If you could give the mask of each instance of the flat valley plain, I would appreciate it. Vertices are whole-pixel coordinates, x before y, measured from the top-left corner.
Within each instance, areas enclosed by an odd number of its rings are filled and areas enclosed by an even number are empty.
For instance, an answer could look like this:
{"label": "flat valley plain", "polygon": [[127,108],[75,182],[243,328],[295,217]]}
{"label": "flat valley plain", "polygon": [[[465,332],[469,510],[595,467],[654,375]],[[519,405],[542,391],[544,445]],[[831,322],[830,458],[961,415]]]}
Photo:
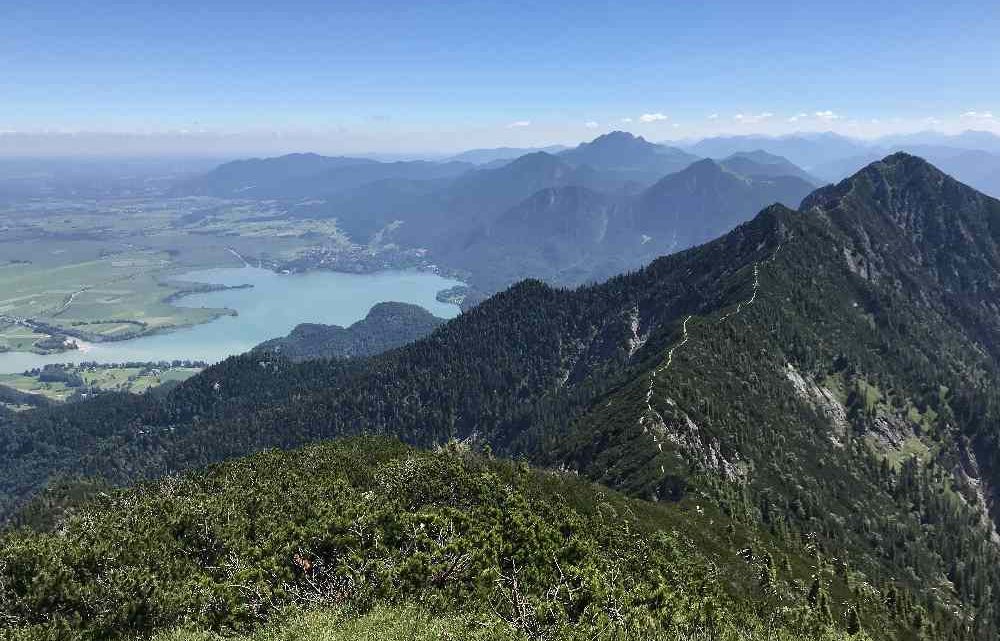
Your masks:
{"label": "flat valley plain", "polygon": [[[187,364],[178,365],[149,363],[114,366],[87,365],[60,367],[15,374],[0,374],[0,384],[26,394],[38,395],[56,402],[65,402],[80,394],[86,395],[96,391],[111,391],[140,393],[167,383],[180,382],[200,372],[203,368],[199,365]],[[29,407],[0,401],[0,405],[14,410],[29,409]],[[51,372],[56,372],[63,376],[52,376]]]}
{"label": "flat valley plain", "polygon": [[338,270],[363,272],[399,266],[398,260],[382,259],[380,248],[355,245],[337,229],[336,221],[289,217],[278,205],[203,198],[127,198],[104,201],[37,200],[0,207],[0,326],[0,351],[59,352],[63,336],[93,342],[127,339],[206,322],[231,311],[223,309],[184,307],[171,304],[179,295],[206,290],[206,285],[179,281],[177,276],[192,270],[253,264],[277,269],[316,254],[336,257]]}

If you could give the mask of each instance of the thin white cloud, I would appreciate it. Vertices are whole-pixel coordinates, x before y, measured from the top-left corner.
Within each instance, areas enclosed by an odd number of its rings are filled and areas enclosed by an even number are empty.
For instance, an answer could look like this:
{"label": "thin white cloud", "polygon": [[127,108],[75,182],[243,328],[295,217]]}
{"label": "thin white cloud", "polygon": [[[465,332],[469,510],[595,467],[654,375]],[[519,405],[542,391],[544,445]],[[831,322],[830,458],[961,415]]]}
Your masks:
{"label": "thin white cloud", "polygon": [[824,110],[815,112],[815,117],[821,120],[826,121],[830,121],[837,120],[842,117],[830,110]]}
{"label": "thin white cloud", "polygon": [[787,119],[789,123],[795,123],[801,120],[808,118],[808,113],[799,113]]}
{"label": "thin white cloud", "polygon": [[528,127],[532,124],[531,121],[525,120],[521,120],[519,121],[515,121],[507,125],[507,129]]}
{"label": "thin white cloud", "polygon": [[709,120],[718,120],[719,118],[719,114],[717,113],[712,113],[707,116],[708,121]]}
{"label": "thin white cloud", "polygon": [[658,113],[650,113],[642,114],[639,118],[640,121],[644,123],[650,123],[654,122],[667,120],[668,116],[662,113],[656,112]]}
{"label": "thin white cloud", "polygon": [[673,123],[671,127],[676,129],[681,127],[682,126],[678,123]]}
{"label": "thin white cloud", "polygon": [[599,123],[595,121],[589,121],[584,124],[585,128],[591,129],[595,129],[599,127]]}
{"label": "thin white cloud", "polygon": [[961,114],[960,118],[967,120],[994,120],[994,114],[990,111],[980,111],[970,110]]}
{"label": "thin white cloud", "polygon": [[735,115],[733,119],[738,122],[744,124],[751,124],[763,122],[773,117],[775,115],[770,112],[764,112],[757,114],[749,114],[739,113]]}
{"label": "thin white cloud", "polygon": [[633,122],[633,119],[629,117],[625,117],[620,119],[621,124],[628,124]]}

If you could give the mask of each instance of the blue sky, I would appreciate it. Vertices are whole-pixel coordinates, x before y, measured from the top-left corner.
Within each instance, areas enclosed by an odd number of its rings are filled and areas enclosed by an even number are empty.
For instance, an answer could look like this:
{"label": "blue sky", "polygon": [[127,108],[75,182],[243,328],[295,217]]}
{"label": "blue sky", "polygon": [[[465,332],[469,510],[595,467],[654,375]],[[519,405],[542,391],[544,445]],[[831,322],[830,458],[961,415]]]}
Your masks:
{"label": "blue sky", "polygon": [[325,146],[383,151],[565,142],[624,127],[655,140],[732,133],[830,129],[860,135],[931,128],[1000,130],[1000,3],[950,2],[696,2],[574,3],[240,1],[80,2],[43,0],[6,7],[0,29],[0,131],[203,132],[230,137],[316,139]]}

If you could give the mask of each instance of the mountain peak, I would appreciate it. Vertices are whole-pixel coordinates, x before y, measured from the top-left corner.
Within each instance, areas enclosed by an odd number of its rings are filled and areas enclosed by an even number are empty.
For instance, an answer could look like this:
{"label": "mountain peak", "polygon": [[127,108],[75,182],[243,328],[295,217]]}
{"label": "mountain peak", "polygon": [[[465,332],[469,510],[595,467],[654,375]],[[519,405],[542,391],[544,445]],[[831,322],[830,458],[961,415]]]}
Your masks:
{"label": "mountain peak", "polygon": [[612,131],[560,154],[560,158],[578,166],[587,165],[596,169],[614,171],[640,183],[651,184],[665,175],[680,170],[698,158],[678,149],[650,142],[643,138],[624,131]]}
{"label": "mountain peak", "polygon": [[555,161],[558,162],[558,158],[550,153],[543,151],[536,151],[521,156],[511,161],[510,165],[522,164],[525,165],[543,163]]}
{"label": "mountain peak", "polygon": [[888,202],[888,198],[898,198],[900,193],[908,189],[919,190],[923,195],[923,200],[934,199],[941,196],[946,181],[954,187],[961,187],[973,194],[982,195],[950,178],[936,167],[922,158],[903,152],[896,152],[878,161],[871,163],[838,184],[819,189],[808,197],[802,204],[803,212],[816,208],[829,209],[841,200],[852,197],[856,199]]}
{"label": "mountain peak", "polygon": [[620,130],[616,130],[599,136],[593,140],[589,144],[605,143],[610,142],[637,142],[641,143],[652,144],[647,141],[641,136],[637,136],[629,132]]}
{"label": "mountain peak", "polygon": [[660,146],[648,141],[641,136],[637,136],[626,131],[616,130],[599,136],[591,141],[582,143],[576,148],[568,152],[586,150],[591,153],[597,152],[608,153],[646,153],[655,152]]}
{"label": "mountain peak", "polygon": [[823,217],[853,240],[856,266],[863,263],[862,273],[872,279],[891,278],[905,279],[898,274],[929,266],[922,278],[930,277],[947,291],[973,297],[1000,290],[1000,280],[992,276],[1000,271],[1000,202],[952,178],[922,158],[900,152],[873,163],[841,182],[818,190],[804,200],[800,209],[808,214]]}
{"label": "mountain peak", "polygon": [[718,162],[710,158],[705,158],[692,163],[680,173],[696,174],[719,173],[724,169]]}
{"label": "mountain peak", "polygon": [[916,180],[928,182],[921,188],[935,187],[946,179],[959,184],[935,166],[921,157],[900,151],[871,164],[864,168],[855,175],[878,173],[887,181],[898,183],[904,183]]}
{"label": "mountain peak", "polygon": [[892,166],[907,165],[933,167],[929,162],[919,157],[903,151],[898,151],[884,158],[879,163]]}
{"label": "mountain peak", "polygon": [[507,173],[520,173],[527,172],[544,171],[559,167],[564,167],[568,168],[564,162],[558,157],[543,151],[539,151],[523,155],[517,158],[506,165],[501,167],[487,170],[488,171]]}
{"label": "mountain peak", "polygon": [[[648,189],[651,191],[656,190],[659,185],[688,183],[692,180],[706,181],[710,179],[714,180],[723,174],[733,174],[733,172],[729,172],[722,164],[710,158],[704,158],[691,163],[681,170],[665,176]],[[743,180],[742,178],[732,175],[731,178],[735,180]]]}
{"label": "mountain peak", "polygon": [[795,177],[805,181],[815,186],[822,182],[785,158],[760,149],[748,151],[738,151],[718,161],[724,168],[735,173],[752,178],[766,178]]}

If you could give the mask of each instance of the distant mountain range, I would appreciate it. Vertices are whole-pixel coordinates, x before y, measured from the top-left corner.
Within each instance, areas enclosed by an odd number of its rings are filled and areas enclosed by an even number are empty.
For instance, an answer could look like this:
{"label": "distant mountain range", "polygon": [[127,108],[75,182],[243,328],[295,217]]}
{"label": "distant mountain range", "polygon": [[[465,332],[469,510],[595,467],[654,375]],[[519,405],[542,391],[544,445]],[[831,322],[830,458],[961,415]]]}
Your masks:
{"label": "distant mountain range", "polygon": [[947,134],[935,131],[925,131],[907,134],[888,135],[874,140],[875,145],[881,147],[935,146],[949,147],[970,150],[982,150],[994,153],[1000,153],[1000,135],[987,131],[967,130],[956,134]]}
{"label": "distant mountain range", "polygon": [[509,147],[474,149],[463,152],[449,158],[448,161],[471,163],[478,165],[483,165],[512,160],[521,156],[538,152],[543,152],[551,154],[556,154],[568,148],[562,145],[553,145],[552,146],[525,148],[515,148]]}
{"label": "distant mountain range", "polygon": [[783,157],[808,171],[814,166],[846,157],[859,155],[867,151],[868,147],[859,141],[832,133],[804,134],[773,137],[758,135],[732,136],[723,136],[703,139],[693,144],[673,143],[688,152],[699,156],[722,158],[741,152],[751,152],[760,150]]}
{"label": "distant mountain range", "polygon": [[741,223],[764,205],[779,202],[794,207],[819,181],[783,157],[757,150],[732,154],[716,162],[623,132],[613,132],[559,153],[535,151],[504,161],[502,155],[523,150],[478,150],[464,157],[486,162],[478,166],[454,159],[441,163],[422,161],[382,163],[366,159],[301,154],[228,163],[177,187],[177,194],[285,201],[290,217],[336,217],[339,227],[358,243],[378,242],[427,249],[436,264],[458,271],[482,296],[526,277],[540,277],[559,284],[574,285],[639,267],[656,256],[703,242]]}
{"label": "distant mountain range", "polygon": [[467,306],[525,277],[537,277],[558,285],[578,285],[640,267],[659,255],[683,249],[725,233],[768,204],[780,203],[793,208],[816,186],[840,180],[902,145],[934,162],[944,170],[986,193],[1000,194],[1000,154],[954,146],[970,144],[1000,148],[993,135],[976,131],[954,136],[927,134],[865,142],[830,133],[781,136],[738,136],[711,138],[681,147],[654,143],[618,130],[572,148],[475,150],[441,162],[419,161],[378,162],[370,159],[300,154],[227,163],[210,172],[177,185],[175,194],[285,202],[288,217],[336,218],[339,227],[356,243],[426,250],[427,259],[461,277],[471,286]]}
{"label": "distant mountain range", "polygon": [[613,197],[579,185],[544,188],[476,229],[465,244],[443,254],[444,261],[478,275],[477,283],[488,290],[500,289],[529,275],[557,284],[569,285],[600,280],[631,269],[637,269],[655,257],[707,241],[735,227],[768,204],[781,203],[794,208],[815,186],[795,176],[767,177],[761,168],[749,161],[741,167],[761,170],[753,177],[736,173],[707,158],[669,175],[636,195]]}
{"label": "distant mountain range", "polygon": [[726,136],[709,138],[693,143],[672,143],[690,153],[719,158],[732,154],[764,151],[784,158],[807,171],[820,182],[837,182],[851,175],[866,165],[899,150],[921,156],[956,178],[988,194],[1000,197],[1000,136],[985,131],[967,131],[952,135],[933,132],[888,136],[869,141],[863,141],[831,133],[819,134],[799,134],[774,137],[762,136]]}
{"label": "distant mountain range", "polygon": [[[970,150],[952,147],[925,145],[906,145],[907,151],[928,159],[945,172],[982,191],[991,195],[1000,196],[1000,154],[981,150]],[[825,176],[832,182],[836,182],[854,173],[857,169],[878,159],[888,152],[900,149],[903,145],[870,150],[861,155],[841,159],[815,167],[814,171],[819,175]]]}
{"label": "distant mountain range", "polygon": [[176,190],[177,194],[249,199],[302,199],[319,198],[379,181],[391,179],[426,180],[455,177],[474,168],[471,163],[415,161],[380,162],[365,158],[329,157],[308,153],[288,155],[274,158],[241,160],[224,164],[209,173],[181,184]]}

